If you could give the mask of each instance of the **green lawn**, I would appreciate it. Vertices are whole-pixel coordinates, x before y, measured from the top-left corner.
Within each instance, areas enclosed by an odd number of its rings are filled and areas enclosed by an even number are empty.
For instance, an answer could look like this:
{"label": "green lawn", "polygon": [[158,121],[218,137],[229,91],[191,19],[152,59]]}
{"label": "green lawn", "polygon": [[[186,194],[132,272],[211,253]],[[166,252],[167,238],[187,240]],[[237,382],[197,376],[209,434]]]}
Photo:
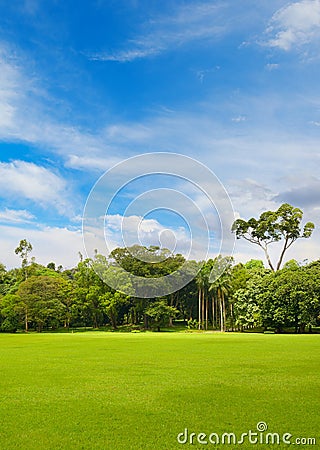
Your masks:
{"label": "green lawn", "polygon": [[320,399],[320,336],[305,335],[299,336],[291,335],[154,333],[121,334],[90,332],[91,333],[58,334],[0,335],[0,448],[4,450],[19,449],[61,449],[168,450],[181,448],[258,449],[291,447],[287,445],[222,445],[178,444],[176,437],[187,428],[191,432],[217,433],[234,432],[238,437],[249,430],[256,431],[257,422],[265,421],[270,432],[291,433],[294,437],[317,437],[317,446],[300,445],[299,448],[320,448],[319,423]]}

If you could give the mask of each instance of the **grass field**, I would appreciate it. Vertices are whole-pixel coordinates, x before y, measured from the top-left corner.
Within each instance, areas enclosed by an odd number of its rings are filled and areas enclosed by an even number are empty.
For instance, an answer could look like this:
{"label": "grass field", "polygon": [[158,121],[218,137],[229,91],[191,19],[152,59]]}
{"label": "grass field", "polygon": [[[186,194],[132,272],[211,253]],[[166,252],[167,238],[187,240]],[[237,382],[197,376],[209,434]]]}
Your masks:
{"label": "grass field", "polygon": [[92,333],[8,335],[0,335],[0,448],[4,450],[21,449],[61,449],[168,450],[181,448],[258,449],[291,447],[287,445],[254,445],[247,442],[241,445],[183,444],[177,443],[177,435],[187,428],[189,433],[236,433],[238,437],[249,430],[256,431],[257,423],[263,421],[268,425],[268,431],[281,434],[286,432],[293,435],[292,439],[316,437],[317,446],[306,445],[299,448],[320,448],[319,423],[320,399],[320,336],[277,335],[159,333],[121,334]]}

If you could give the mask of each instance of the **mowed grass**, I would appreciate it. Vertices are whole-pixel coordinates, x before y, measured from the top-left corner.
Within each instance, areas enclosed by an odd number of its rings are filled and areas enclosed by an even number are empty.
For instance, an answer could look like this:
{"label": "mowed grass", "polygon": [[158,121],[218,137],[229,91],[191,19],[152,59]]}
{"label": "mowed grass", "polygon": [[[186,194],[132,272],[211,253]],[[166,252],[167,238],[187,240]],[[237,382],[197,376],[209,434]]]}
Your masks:
{"label": "mowed grass", "polygon": [[92,333],[54,334],[0,335],[0,449],[61,449],[168,450],[182,448],[240,448],[244,449],[289,448],[284,444],[275,446],[242,444],[238,446],[222,445],[178,444],[176,437],[187,428],[191,432],[217,433],[232,432],[240,435],[250,429],[255,431],[258,421],[267,422],[269,432],[290,433],[295,437],[317,437],[317,445],[302,448],[320,448],[319,425],[320,397],[320,336],[221,334],[155,333],[128,334]]}

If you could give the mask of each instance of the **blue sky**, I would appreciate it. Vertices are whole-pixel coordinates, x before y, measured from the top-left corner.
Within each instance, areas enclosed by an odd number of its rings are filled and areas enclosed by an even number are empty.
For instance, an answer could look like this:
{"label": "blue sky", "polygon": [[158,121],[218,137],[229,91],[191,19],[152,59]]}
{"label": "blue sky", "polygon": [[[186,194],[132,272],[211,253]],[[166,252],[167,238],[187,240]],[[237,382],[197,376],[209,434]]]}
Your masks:
{"label": "blue sky", "polygon": [[[214,172],[224,185],[232,201],[236,216],[248,218],[286,202],[302,208],[306,219],[320,225],[319,179],[320,107],[319,82],[320,0],[284,1],[170,1],[111,0],[54,2],[34,0],[9,1],[0,1],[0,260],[10,268],[20,263],[13,251],[21,239],[26,238],[32,242],[36,259],[45,265],[52,260],[67,267],[77,264],[79,250],[83,252],[81,220],[86,200],[94,184],[103,173],[122,160],[144,153],[175,152],[197,159]],[[189,238],[182,220],[159,211],[145,220],[142,241],[155,243],[160,233],[171,228],[177,235],[182,248]],[[317,228],[310,241],[299,241],[287,257],[313,260],[319,257],[320,234]],[[125,199],[120,196],[109,217],[113,244],[119,244],[119,224],[126,206]],[[237,260],[263,256],[247,243],[236,242],[235,254]],[[188,195],[210,215],[205,204],[191,189],[175,180],[170,186]],[[137,209],[125,222],[129,232],[141,218]],[[145,184],[148,189],[159,185],[152,180]]]}

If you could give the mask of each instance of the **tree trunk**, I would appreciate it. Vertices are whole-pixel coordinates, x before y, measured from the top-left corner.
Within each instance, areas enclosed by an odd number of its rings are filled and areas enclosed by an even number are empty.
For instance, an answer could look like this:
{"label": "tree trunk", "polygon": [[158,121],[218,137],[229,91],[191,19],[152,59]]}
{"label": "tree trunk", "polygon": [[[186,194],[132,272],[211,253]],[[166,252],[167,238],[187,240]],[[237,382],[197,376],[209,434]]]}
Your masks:
{"label": "tree trunk", "polygon": [[288,247],[287,248],[288,240],[288,236],[285,240],[284,246],[279,259],[276,270],[279,270],[281,266],[284,255]]}
{"label": "tree trunk", "polygon": [[115,315],[111,314],[111,321],[113,329],[116,330],[117,328],[117,321]]}
{"label": "tree trunk", "polygon": [[234,332],[234,318],[233,309],[233,305],[234,304],[230,303],[230,309],[231,325],[231,331]]}
{"label": "tree trunk", "polygon": [[198,299],[198,321],[199,319],[198,327],[199,331],[201,328],[201,301],[202,293],[201,288],[199,288]]}
{"label": "tree trunk", "polygon": [[208,295],[206,298],[206,308],[205,315],[206,313],[205,320],[205,327],[207,331],[208,327]]}
{"label": "tree trunk", "polygon": [[226,331],[226,312],[225,299],[223,291],[221,292],[222,300],[223,314],[224,322],[223,331]]}
{"label": "tree trunk", "polygon": [[215,328],[215,304],[214,306],[215,301],[214,294],[212,297],[212,325],[214,331]]}
{"label": "tree trunk", "polygon": [[223,332],[224,330],[223,313],[223,306],[222,304],[221,291],[219,287],[218,290],[219,305],[220,311],[220,331]]}
{"label": "tree trunk", "polygon": [[205,313],[205,305],[204,292],[204,288],[202,291],[202,329],[204,329]]}
{"label": "tree trunk", "polygon": [[25,319],[25,331],[27,334],[28,330],[28,313],[26,310]]}
{"label": "tree trunk", "polygon": [[272,264],[270,257],[268,253],[267,248],[264,247],[260,245],[263,249],[267,260],[269,265],[273,272],[275,271],[275,270]]}

